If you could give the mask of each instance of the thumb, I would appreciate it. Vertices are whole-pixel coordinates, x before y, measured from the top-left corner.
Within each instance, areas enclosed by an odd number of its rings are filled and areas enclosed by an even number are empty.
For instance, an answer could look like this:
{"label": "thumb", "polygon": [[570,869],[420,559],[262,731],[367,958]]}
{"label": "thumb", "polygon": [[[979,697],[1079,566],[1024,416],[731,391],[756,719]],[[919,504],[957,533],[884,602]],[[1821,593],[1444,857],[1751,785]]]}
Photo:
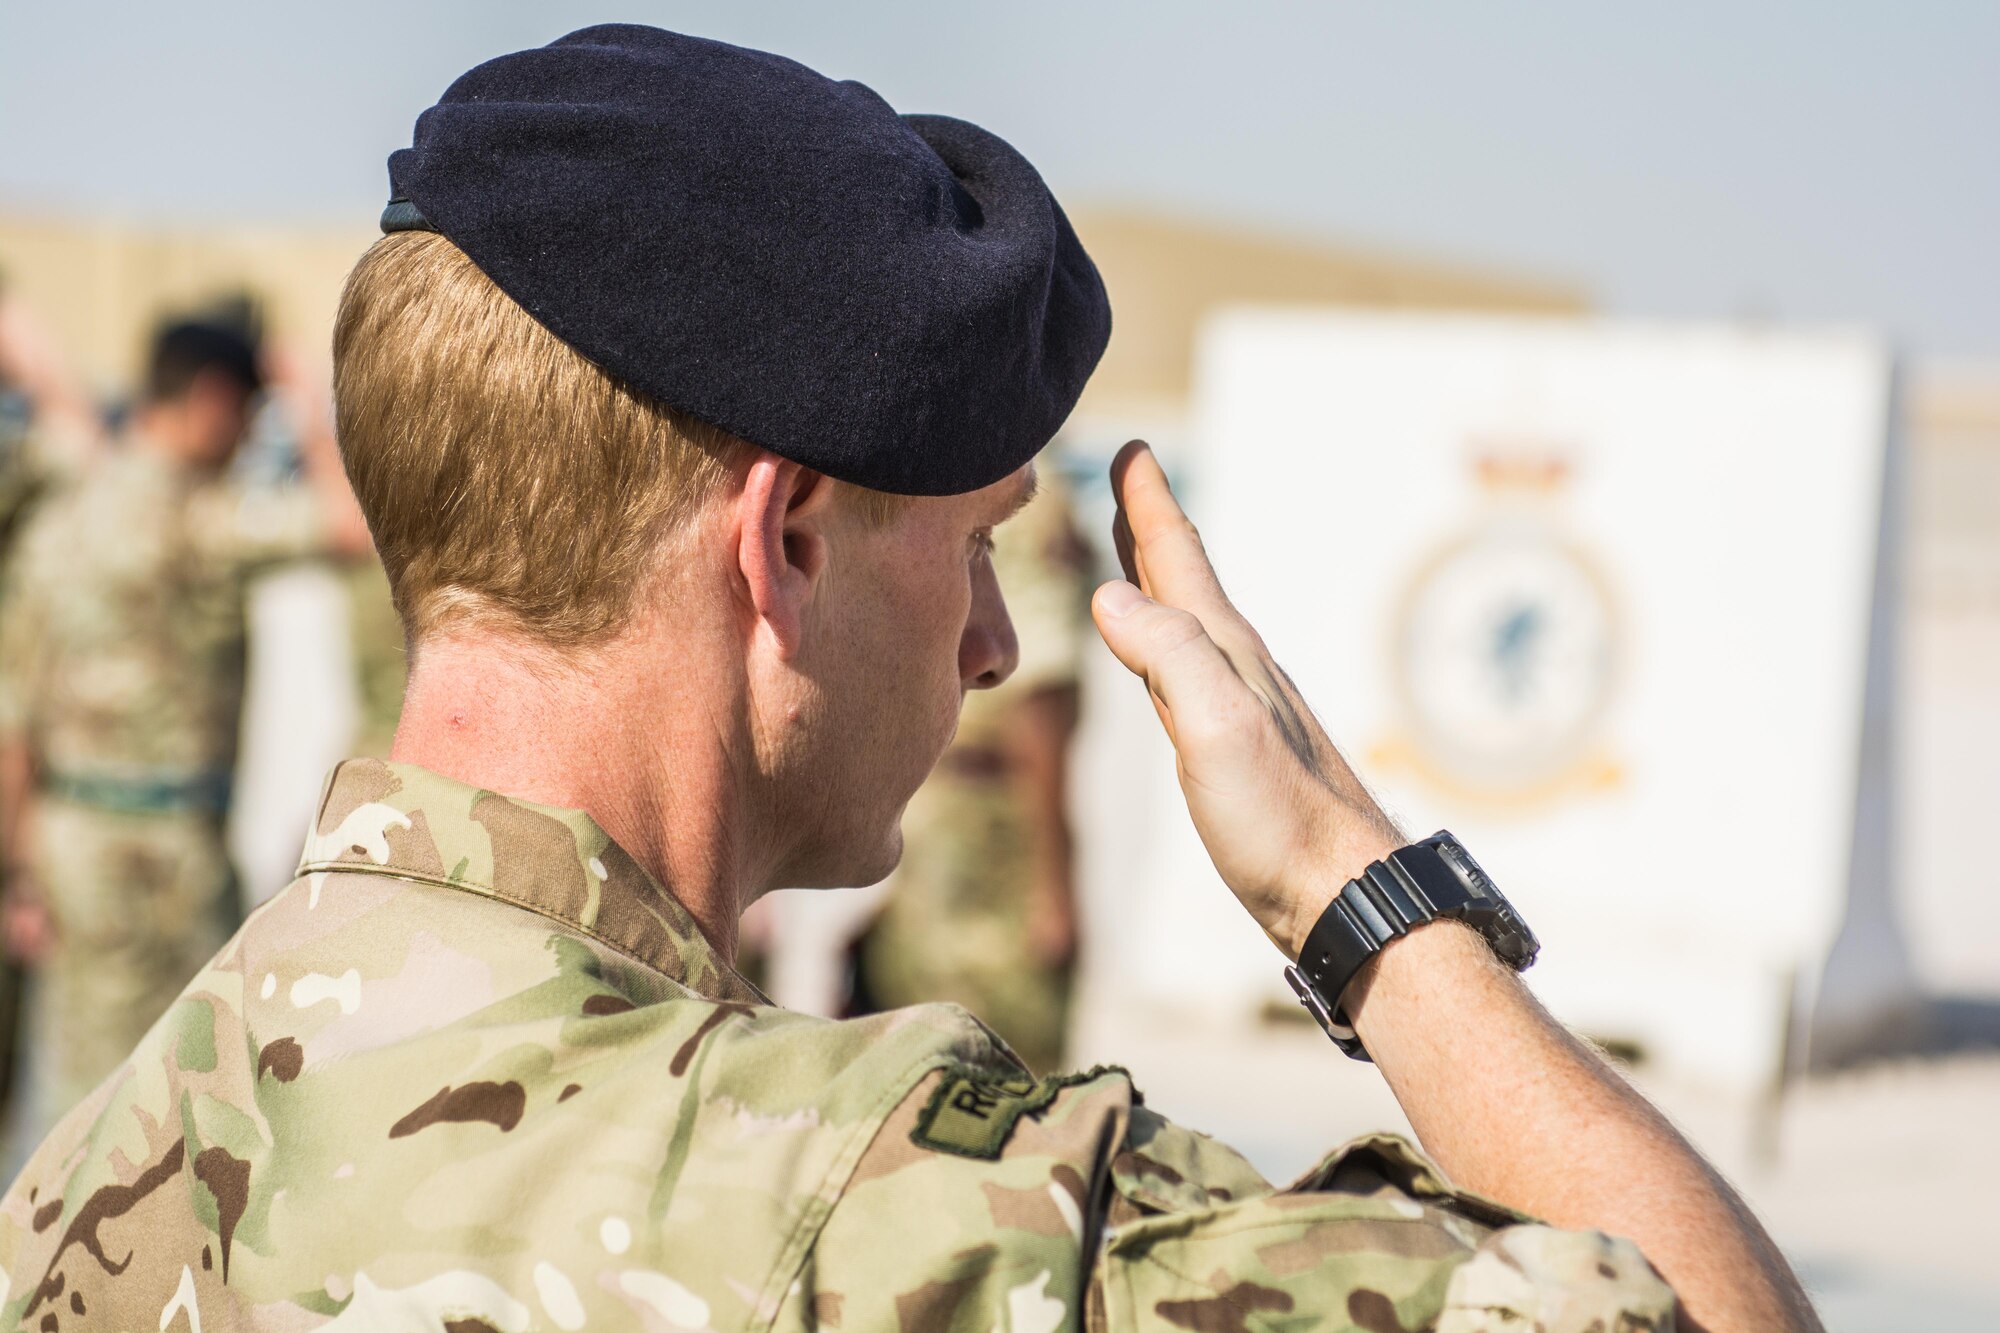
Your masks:
{"label": "thumb", "polygon": [[1184,715],[1194,710],[1221,711],[1229,689],[1242,687],[1233,667],[1194,614],[1150,599],[1129,582],[1114,579],[1100,587],[1091,602],[1095,624],[1110,650],[1127,669],[1146,680],[1151,691],[1168,711]]}

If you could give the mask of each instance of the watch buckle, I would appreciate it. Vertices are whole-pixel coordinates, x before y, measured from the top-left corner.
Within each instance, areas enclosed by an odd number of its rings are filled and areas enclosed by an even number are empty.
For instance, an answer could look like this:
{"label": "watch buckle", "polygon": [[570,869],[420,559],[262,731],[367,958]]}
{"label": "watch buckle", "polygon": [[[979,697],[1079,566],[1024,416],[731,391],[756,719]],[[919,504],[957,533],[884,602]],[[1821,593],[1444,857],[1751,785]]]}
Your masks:
{"label": "watch buckle", "polygon": [[1284,970],[1284,977],[1297,996],[1302,1007],[1311,1015],[1326,1034],[1342,1052],[1350,1057],[1366,1061],[1370,1059],[1353,1029],[1340,1021],[1317,988],[1300,970],[1296,965],[1288,964]]}

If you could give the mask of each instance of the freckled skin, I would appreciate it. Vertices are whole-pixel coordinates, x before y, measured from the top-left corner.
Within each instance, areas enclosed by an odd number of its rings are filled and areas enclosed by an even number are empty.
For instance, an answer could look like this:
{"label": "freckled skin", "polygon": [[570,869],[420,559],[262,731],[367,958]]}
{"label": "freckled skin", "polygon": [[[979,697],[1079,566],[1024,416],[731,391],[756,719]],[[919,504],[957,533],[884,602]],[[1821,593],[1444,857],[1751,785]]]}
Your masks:
{"label": "freckled skin", "polygon": [[816,830],[788,878],[796,885],[837,886],[872,883],[890,873],[901,854],[900,814],[951,740],[966,689],[990,688],[1011,674],[1019,655],[983,533],[1009,514],[1027,479],[1024,471],[971,495],[913,501],[888,525],[873,529],[857,515],[842,516],[829,534],[831,552],[811,609],[797,666],[809,684],[780,757],[782,788],[796,795],[792,827]]}

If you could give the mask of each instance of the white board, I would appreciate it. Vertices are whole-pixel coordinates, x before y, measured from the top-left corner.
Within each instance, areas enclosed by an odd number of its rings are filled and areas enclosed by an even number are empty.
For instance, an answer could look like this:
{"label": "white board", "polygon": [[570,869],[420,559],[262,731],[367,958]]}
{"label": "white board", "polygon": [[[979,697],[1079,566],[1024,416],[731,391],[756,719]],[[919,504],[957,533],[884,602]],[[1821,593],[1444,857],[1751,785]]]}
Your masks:
{"label": "white board", "polygon": [[335,764],[350,756],[358,716],[346,590],[333,572],[316,564],[285,566],[256,580],[250,589],[248,612],[250,651],[236,783],[230,818],[229,845],[237,868],[244,908],[257,906],[283,888],[292,878],[327,775]]}
{"label": "white board", "polygon": [[[1776,1069],[1792,979],[1815,973],[1838,929],[1846,896],[1891,373],[1886,349],[1867,335],[1605,322],[1238,309],[1211,322],[1198,349],[1197,432],[1180,483],[1229,588],[1351,757],[1413,837],[1451,827],[1523,909],[1545,946],[1530,980],[1563,1020],[1694,1076],[1749,1086]],[[1152,768],[1154,815],[1139,877],[1151,899],[1124,970],[1161,1004],[1252,1006],[1283,997],[1275,954],[1216,882],[1181,809],[1170,769]]]}

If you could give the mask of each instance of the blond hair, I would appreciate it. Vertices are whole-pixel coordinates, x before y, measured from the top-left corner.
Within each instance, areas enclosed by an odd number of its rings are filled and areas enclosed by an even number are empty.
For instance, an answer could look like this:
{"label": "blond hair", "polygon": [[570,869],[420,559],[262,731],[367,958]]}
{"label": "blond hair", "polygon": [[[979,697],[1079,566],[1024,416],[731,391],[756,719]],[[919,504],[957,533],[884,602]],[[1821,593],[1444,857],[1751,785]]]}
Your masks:
{"label": "blond hair", "polygon": [[[336,426],[347,471],[390,580],[398,610],[412,642],[451,620],[491,621],[561,647],[587,644],[617,630],[673,531],[683,526],[706,498],[729,485],[753,446],[628,387],[545,330],[444,236],[408,231],[381,238],[358,262],[343,291],[334,337]],[[861,509],[870,522],[886,521],[898,498],[863,491]]]}

